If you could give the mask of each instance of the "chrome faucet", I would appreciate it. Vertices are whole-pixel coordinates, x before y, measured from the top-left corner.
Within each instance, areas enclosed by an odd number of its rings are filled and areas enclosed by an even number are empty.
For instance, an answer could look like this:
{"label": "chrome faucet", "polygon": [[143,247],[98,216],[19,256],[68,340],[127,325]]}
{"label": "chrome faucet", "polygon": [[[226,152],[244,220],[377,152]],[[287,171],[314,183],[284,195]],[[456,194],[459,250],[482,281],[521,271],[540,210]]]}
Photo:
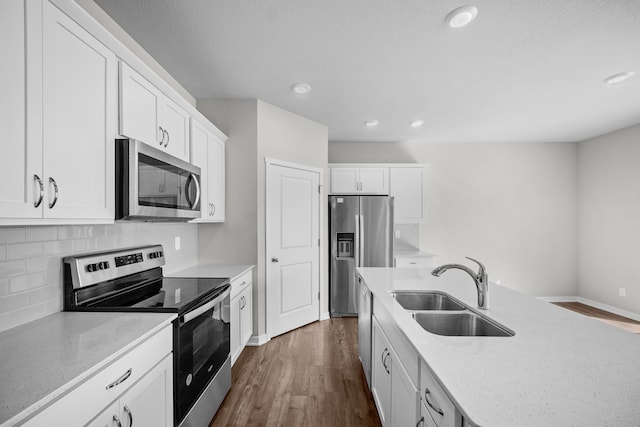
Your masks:
{"label": "chrome faucet", "polygon": [[480,270],[476,273],[466,266],[459,264],[445,264],[436,268],[432,271],[432,275],[439,277],[441,274],[450,269],[459,269],[464,271],[472,277],[476,286],[478,295],[478,307],[481,309],[488,309],[488,276],[484,265],[480,262],[467,256],[466,258],[478,264]]}

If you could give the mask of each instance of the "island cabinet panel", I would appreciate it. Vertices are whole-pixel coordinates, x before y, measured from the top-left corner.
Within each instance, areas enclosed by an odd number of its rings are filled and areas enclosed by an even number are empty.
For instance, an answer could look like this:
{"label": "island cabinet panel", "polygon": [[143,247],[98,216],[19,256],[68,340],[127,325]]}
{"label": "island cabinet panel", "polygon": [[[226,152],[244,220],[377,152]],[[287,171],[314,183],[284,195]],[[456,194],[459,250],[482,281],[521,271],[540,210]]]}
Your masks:
{"label": "island cabinet panel", "polygon": [[252,281],[252,269],[231,282],[232,289],[230,309],[231,322],[230,329],[230,343],[231,361],[233,365],[244,349],[252,335],[253,331],[253,315],[252,294],[253,290]]}
{"label": "island cabinet panel", "polygon": [[124,425],[129,426],[130,418],[134,419],[137,425],[168,427],[173,425],[173,355],[172,351],[173,335],[172,325],[169,325],[92,376],[84,380],[49,406],[37,413],[23,425],[27,426],[62,425],[76,426],[89,424],[93,426],[118,425],[114,420],[114,415]]}
{"label": "island cabinet panel", "polygon": [[401,360],[388,339],[380,324],[374,316],[373,324],[372,377],[372,393],[383,426],[393,426],[416,425],[419,420],[419,406],[418,389],[410,377]]}
{"label": "island cabinet panel", "polygon": [[458,427],[461,423],[461,418],[456,408],[429,370],[424,361],[421,362],[420,389],[420,398],[427,411],[431,418],[438,427]]}

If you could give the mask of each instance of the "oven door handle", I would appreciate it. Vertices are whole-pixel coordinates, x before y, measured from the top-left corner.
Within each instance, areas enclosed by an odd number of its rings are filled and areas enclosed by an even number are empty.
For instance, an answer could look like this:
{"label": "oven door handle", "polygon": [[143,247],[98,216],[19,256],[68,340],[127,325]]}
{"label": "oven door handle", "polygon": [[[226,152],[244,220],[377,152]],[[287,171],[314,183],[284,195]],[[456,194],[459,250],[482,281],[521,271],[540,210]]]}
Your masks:
{"label": "oven door handle", "polygon": [[196,318],[202,314],[209,310],[216,305],[225,298],[230,295],[230,287],[220,295],[209,302],[201,306],[194,309],[183,316],[180,321],[181,324],[185,324]]}

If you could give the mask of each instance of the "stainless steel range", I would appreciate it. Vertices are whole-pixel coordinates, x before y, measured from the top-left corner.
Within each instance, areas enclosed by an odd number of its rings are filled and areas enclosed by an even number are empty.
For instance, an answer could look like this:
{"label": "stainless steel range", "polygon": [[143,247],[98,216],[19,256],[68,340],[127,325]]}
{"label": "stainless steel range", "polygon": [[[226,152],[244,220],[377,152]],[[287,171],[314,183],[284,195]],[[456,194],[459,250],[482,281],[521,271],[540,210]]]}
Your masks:
{"label": "stainless steel range", "polygon": [[64,308],[68,311],[134,311],[175,312],[179,316],[174,322],[174,411],[175,425],[183,427],[208,426],[231,386],[230,334],[230,286],[228,278],[168,278],[162,276],[162,267],[165,263],[163,247],[159,245],[132,248],[67,257],[63,259],[64,275]]}

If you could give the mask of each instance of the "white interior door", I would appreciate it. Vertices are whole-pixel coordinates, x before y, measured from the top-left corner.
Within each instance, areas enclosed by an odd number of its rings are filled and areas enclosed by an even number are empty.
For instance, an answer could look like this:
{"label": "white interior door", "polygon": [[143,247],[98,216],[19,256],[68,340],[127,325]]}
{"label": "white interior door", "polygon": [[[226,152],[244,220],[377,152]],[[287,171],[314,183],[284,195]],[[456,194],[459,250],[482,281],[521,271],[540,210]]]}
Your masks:
{"label": "white interior door", "polygon": [[271,338],[319,319],[319,297],[320,257],[319,246],[320,212],[319,195],[320,172],[312,168],[306,169],[302,166],[267,163],[266,216],[267,332]]}

